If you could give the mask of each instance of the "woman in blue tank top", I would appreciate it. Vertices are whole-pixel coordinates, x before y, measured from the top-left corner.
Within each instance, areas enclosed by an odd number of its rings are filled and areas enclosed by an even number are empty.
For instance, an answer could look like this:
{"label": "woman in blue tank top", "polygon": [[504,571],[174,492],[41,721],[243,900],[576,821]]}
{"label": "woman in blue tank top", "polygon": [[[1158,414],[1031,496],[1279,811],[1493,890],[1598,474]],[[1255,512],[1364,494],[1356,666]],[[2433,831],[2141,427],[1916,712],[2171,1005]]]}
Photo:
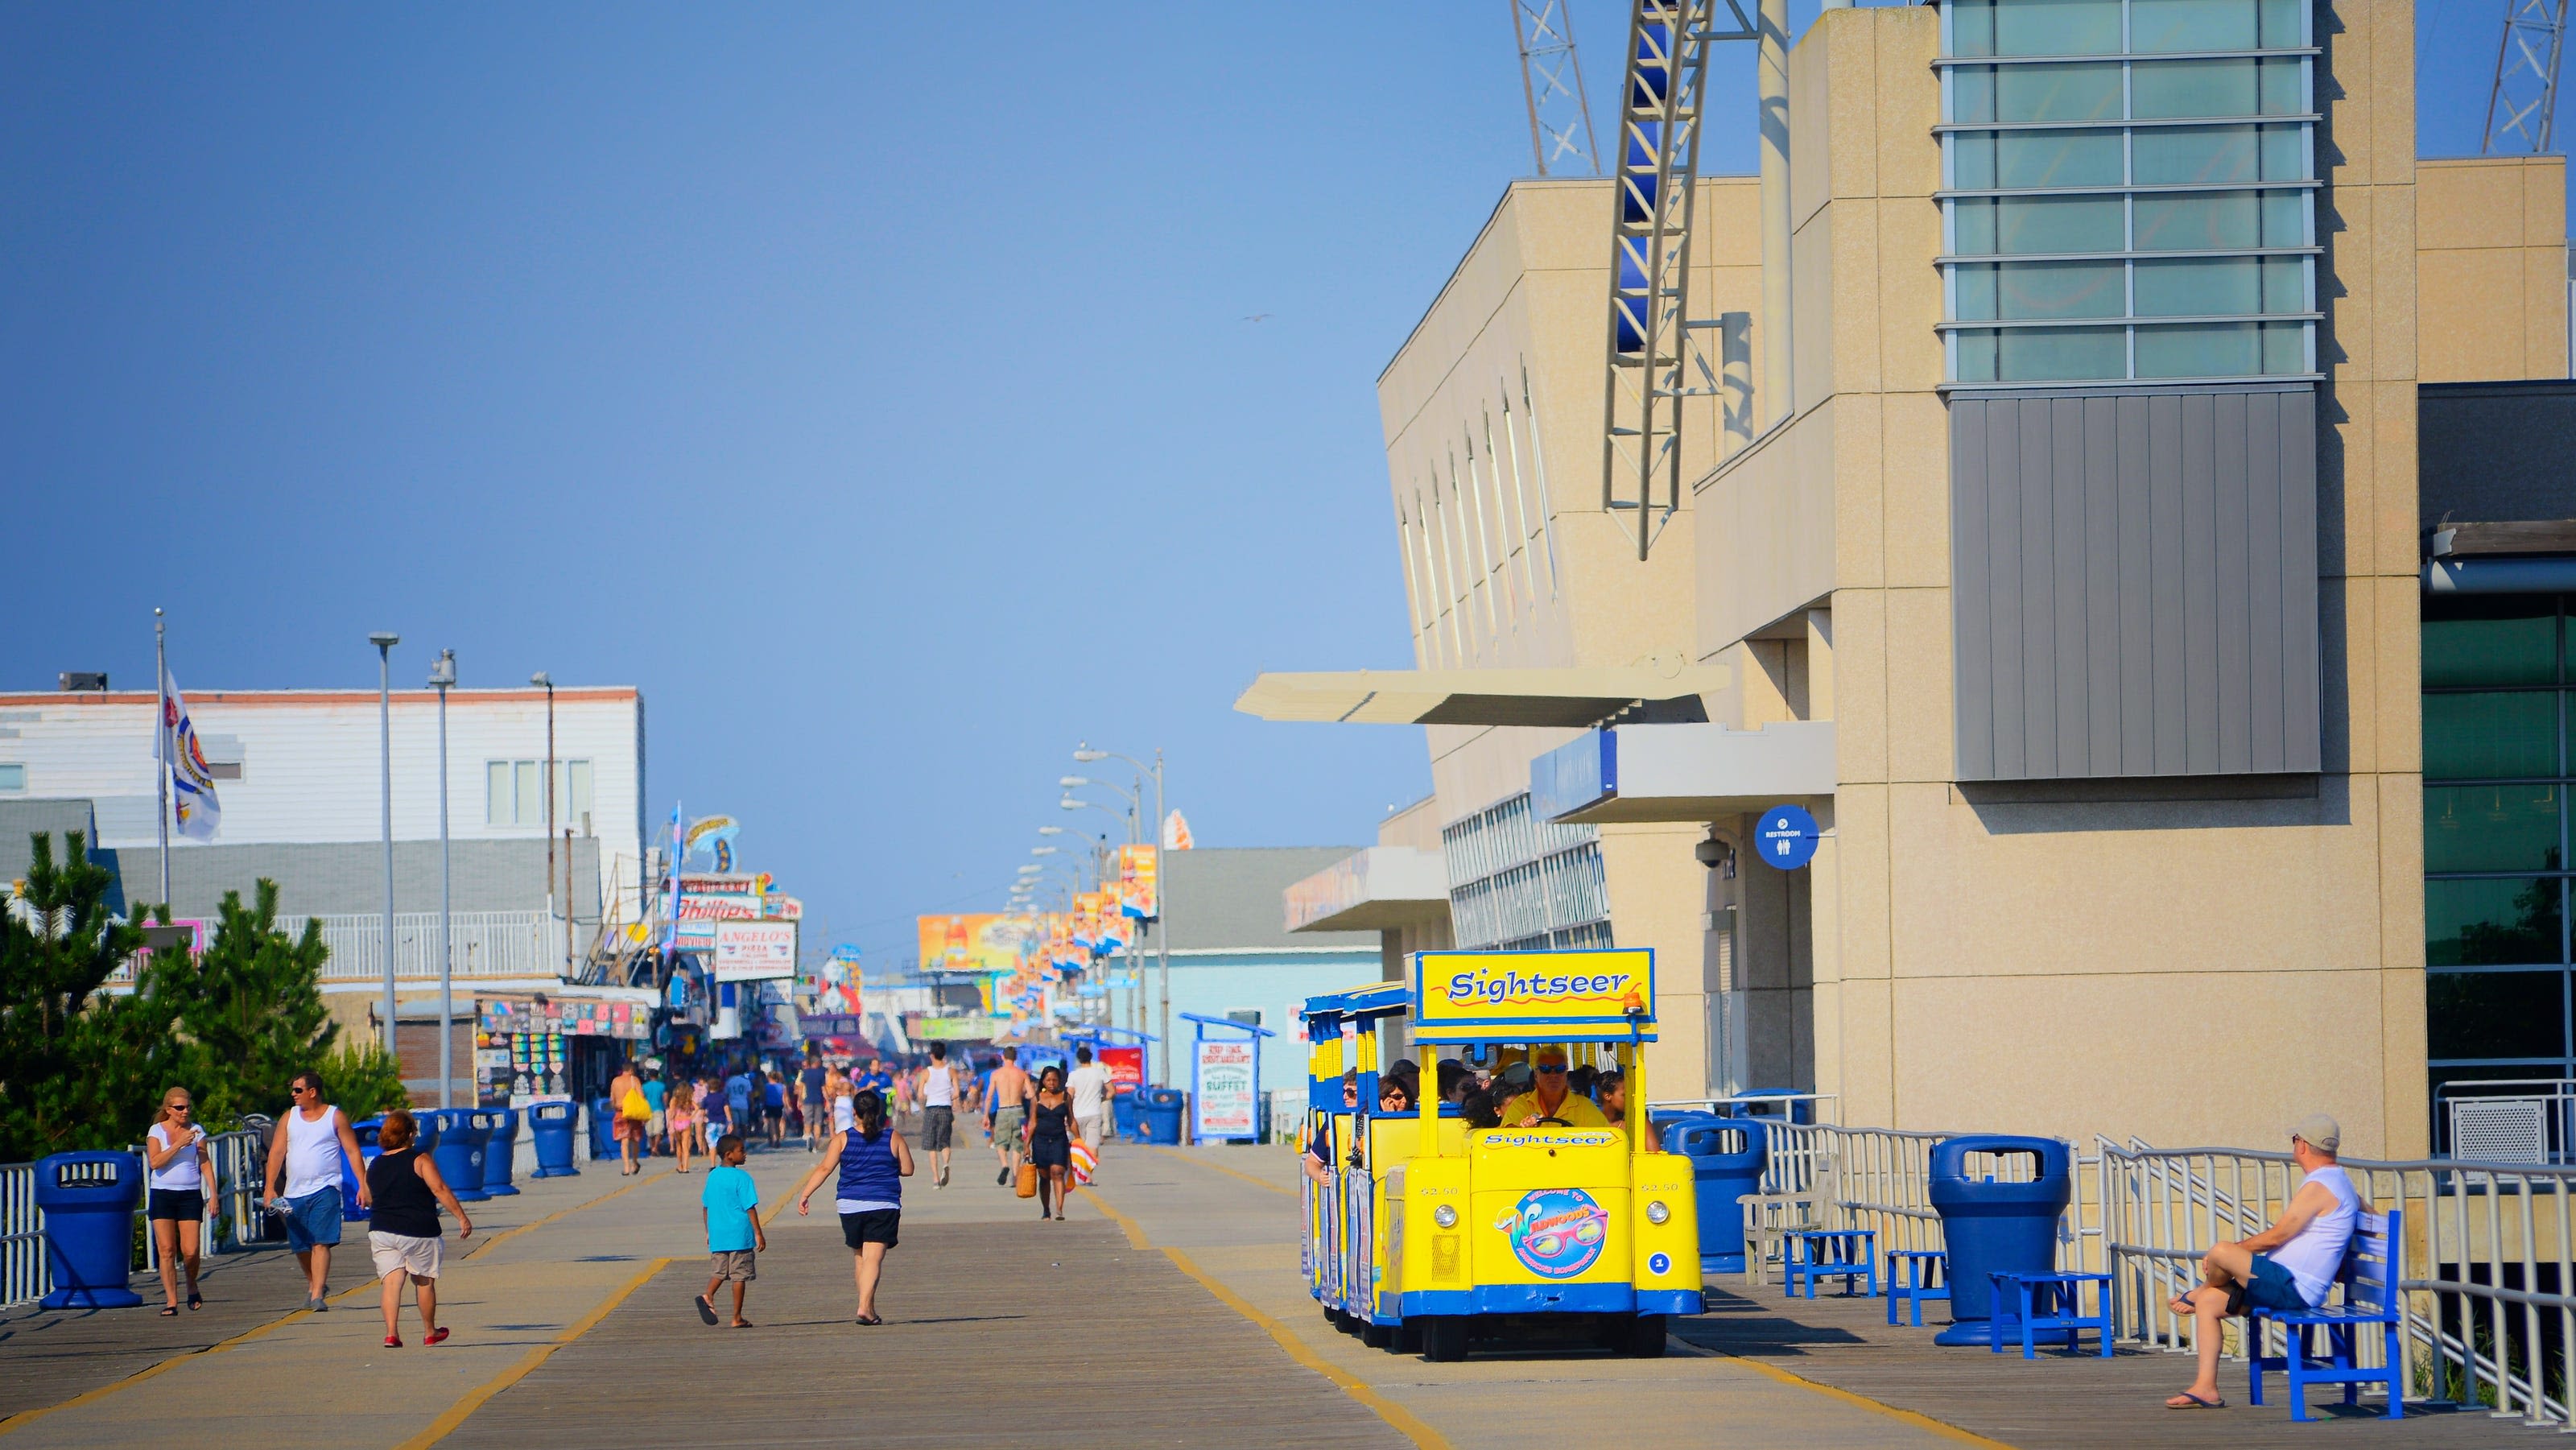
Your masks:
{"label": "woman in blue tank top", "polygon": [[913,1160],[906,1140],[887,1123],[883,1095],[872,1089],[859,1092],[853,1101],[853,1126],[832,1136],[821,1159],[799,1188],[797,1206],[799,1216],[808,1215],[810,1199],[826,1178],[837,1170],[836,1203],[848,1247],[853,1251],[858,1305],[856,1323],[865,1327],[881,1324],[873,1304],[885,1254],[897,1243],[901,1201],[901,1179],[914,1173]]}

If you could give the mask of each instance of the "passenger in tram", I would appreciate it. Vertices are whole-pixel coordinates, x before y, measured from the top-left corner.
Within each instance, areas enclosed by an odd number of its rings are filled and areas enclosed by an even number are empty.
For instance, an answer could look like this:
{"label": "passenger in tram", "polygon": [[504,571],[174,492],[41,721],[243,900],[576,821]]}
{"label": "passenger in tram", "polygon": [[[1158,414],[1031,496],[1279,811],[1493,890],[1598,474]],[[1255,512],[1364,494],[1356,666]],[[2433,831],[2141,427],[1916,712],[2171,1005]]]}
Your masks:
{"label": "passenger in tram", "polygon": [[1461,1117],[1468,1130],[1497,1128],[1501,1125],[1501,1115],[1492,1091],[1480,1087],[1468,1093],[1461,1102]]}
{"label": "passenger in tram", "polygon": [[[1309,1142],[1301,1161],[1309,1178],[1320,1186],[1329,1182],[1332,1169],[1331,1127],[1328,1121],[1319,1126]],[[1356,1071],[1346,1071],[1341,1082],[1344,1111],[1355,1111],[1359,1105],[1358,1075]]]}
{"label": "passenger in tram", "polygon": [[1594,1095],[1605,1119],[1613,1126],[1624,1126],[1626,1122],[1625,1099],[1626,1086],[1624,1073],[1614,1069],[1600,1074],[1596,1080]]}
{"label": "passenger in tram", "polygon": [[1566,1050],[1560,1045],[1543,1045],[1534,1050],[1532,1088],[1510,1099],[1501,1107],[1500,1116],[1506,1125],[1524,1127],[1539,1126],[1542,1119],[1551,1119],[1571,1127],[1609,1127],[1608,1120],[1590,1100],[1571,1092]]}
{"label": "passenger in tram", "polygon": [[1471,1076],[1463,1065],[1453,1058],[1443,1058],[1436,1065],[1436,1081],[1440,1100],[1445,1103],[1460,1102],[1473,1087]]}
{"label": "passenger in tram", "polygon": [[1380,1112],[1398,1113],[1409,1112],[1414,1107],[1411,1087],[1406,1079],[1390,1075],[1382,1079],[1380,1084],[1379,1107]]}

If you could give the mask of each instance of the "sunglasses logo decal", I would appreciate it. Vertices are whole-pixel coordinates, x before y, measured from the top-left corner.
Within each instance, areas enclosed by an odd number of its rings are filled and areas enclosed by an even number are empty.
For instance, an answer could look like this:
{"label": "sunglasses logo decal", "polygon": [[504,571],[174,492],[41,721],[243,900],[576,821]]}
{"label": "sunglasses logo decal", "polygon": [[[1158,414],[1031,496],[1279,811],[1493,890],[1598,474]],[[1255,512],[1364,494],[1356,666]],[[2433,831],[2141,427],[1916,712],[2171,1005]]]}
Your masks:
{"label": "sunglasses logo decal", "polygon": [[1494,1226],[1507,1236],[1519,1261],[1532,1272],[1547,1279],[1565,1279],[1580,1274],[1600,1259],[1606,1239],[1608,1215],[1585,1189],[1536,1189],[1524,1195],[1513,1210],[1503,1215]]}

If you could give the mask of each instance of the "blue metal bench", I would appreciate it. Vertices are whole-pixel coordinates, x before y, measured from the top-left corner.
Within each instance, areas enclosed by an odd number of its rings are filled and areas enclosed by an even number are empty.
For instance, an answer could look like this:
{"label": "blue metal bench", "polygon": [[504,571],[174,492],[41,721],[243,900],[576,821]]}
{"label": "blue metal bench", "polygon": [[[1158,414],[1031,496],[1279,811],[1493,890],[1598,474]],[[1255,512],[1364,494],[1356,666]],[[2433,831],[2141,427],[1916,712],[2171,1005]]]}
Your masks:
{"label": "blue metal bench", "polygon": [[1931,1301],[1949,1301],[1952,1297],[1948,1279],[1948,1262],[1946,1252],[1941,1250],[1895,1250],[1887,1253],[1888,1324],[1897,1324],[1899,1301],[1907,1302],[1913,1327],[1923,1326],[1922,1304]]}
{"label": "blue metal bench", "polygon": [[1839,1277],[1844,1281],[1846,1297],[1858,1292],[1853,1281],[1866,1279],[1868,1296],[1878,1295],[1875,1230],[1803,1230],[1787,1235],[1784,1256],[1784,1290],[1794,1298],[1803,1282],[1807,1299],[1816,1298],[1816,1280]]}
{"label": "blue metal bench", "polygon": [[[2063,1333],[2069,1353],[2078,1352],[2080,1332],[2089,1328],[2096,1332],[2100,1357],[2113,1357],[2114,1347],[2110,1317],[2111,1274],[2053,1270],[2045,1273],[1992,1272],[1989,1276],[1993,1284],[1991,1352],[1999,1353],[2016,1338],[2025,1359],[2036,1359],[2036,1338]],[[2088,1283],[2095,1285],[2095,1312],[2088,1316],[2081,1313],[2082,1286]]]}
{"label": "blue metal bench", "polygon": [[[2284,1313],[2248,1307],[2246,1332],[2249,1349],[2249,1402],[2263,1404],[2263,1376],[2268,1369],[2285,1371],[2294,1420],[2307,1422],[2306,1389],[2311,1384],[2341,1384],[2344,1405],[2356,1404],[2360,1384],[2383,1384],[2389,1399],[2385,1419],[2403,1418],[2402,1357],[2398,1341],[2400,1307],[2395,1286],[2402,1283],[2402,1211],[2360,1216],[2337,1281],[2343,1288],[2342,1301],[2302,1312]],[[2362,1331],[2375,1326],[2382,1336],[2383,1364],[2375,1368],[2361,1367],[2357,1351]],[[2268,1358],[2259,1354],[2263,1322],[2268,1320],[2285,1328],[2286,1355]],[[2321,1361],[2313,1356],[2311,1334],[2320,1328],[2328,1334],[2328,1356]]]}

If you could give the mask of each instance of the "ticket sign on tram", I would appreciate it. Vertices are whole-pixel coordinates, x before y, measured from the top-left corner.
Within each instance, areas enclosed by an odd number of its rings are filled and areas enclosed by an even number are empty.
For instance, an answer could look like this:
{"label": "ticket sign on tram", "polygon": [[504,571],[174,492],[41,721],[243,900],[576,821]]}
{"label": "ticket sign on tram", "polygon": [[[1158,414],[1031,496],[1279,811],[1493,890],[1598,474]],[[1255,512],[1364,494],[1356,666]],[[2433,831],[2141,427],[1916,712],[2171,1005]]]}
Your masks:
{"label": "ticket sign on tram", "polygon": [[1414,954],[1413,1038],[1436,1043],[1491,1041],[1655,1041],[1653,954],[1650,948],[1570,951],[1432,952]]}

